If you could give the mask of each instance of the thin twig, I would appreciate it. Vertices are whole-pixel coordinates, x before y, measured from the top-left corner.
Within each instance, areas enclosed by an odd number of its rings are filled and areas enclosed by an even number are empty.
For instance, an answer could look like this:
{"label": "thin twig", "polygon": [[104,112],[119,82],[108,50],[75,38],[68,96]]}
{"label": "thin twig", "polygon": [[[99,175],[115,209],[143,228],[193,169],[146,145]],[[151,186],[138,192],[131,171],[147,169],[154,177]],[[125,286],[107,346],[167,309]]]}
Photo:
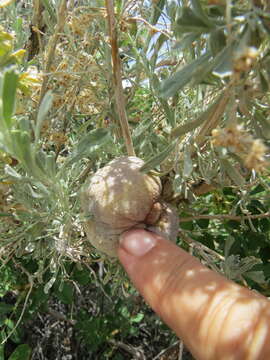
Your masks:
{"label": "thin twig", "polygon": [[153,360],[157,360],[161,358],[161,356],[166,354],[166,353],[170,351],[174,348],[178,346],[180,342],[178,341],[174,343],[168,347],[169,348],[164,349],[156,355],[153,359]]}
{"label": "thin twig", "polygon": [[146,360],[145,356],[142,350],[138,348],[136,348],[130,345],[128,345],[122,342],[113,340],[112,339],[108,341],[111,345],[116,346],[122,349],[132,355],[134,360]]}
{"label": "thin twig", "polygon": [[31,274],[20,264],[17,263],[12,259],[15,265],[15,266],[20,267],[21,271],[27,275],[29,283],[29,289],[25,298],[25,299],[21,313],[15,325],[5,338],[3,340],[0,344],[1,345],[3,345],[14,333],[21,322],[25,312],[28,301],[34,285],[33,278]]}
{"label": "thin twig", "polygon": [[196,137],[194,142],[201,147],[207,140],[207,136],[209,136],[210,135],[212,130],[216,128],[221,120],[230,99],[230,97],[231,85],[229,84],[225,90],[223,92],[218,98],[214,106],[212,106],[209,112],[207,121],[205,122],[199,131]]}
{"label": "thin twig", "polygon": [[183,358],[184,344],[182,340],[180,340],[179,345],[179,347],[178,360],[182,360]]}
{"label": "thin twig", "polygon": [[161,33],[168,38],[171,39],[171,37],[168,31],[164,30],[163,30],[152,25],[144,19],[140,17],[132,17],[127,19],[127,22],[131,22],[136,21],[142,22],[147,26],[154,32],[157,33]]}
{"label": "thin twig", "polygon": [[179,230],[179,233],[182,239],[188,244],[192,247],[193,247],[201,251],[209,253],[209,254],[218,259],[224,261],[225,258],[221,255],[215,251],[209,248],[203,244],[191,238],[187,235],[181,230]]}
{"label": "thin twig", "polygon": [[108,23],[110,40],[113,71],[113,77],[115,89],[116,104],[121,128],[125,143],[128,155],[133,157],[135,154],[129,127],[125,106],[125,102],[122,83],[121,67],[121,63],[119,55],[118,43],[117,38],[117,28],[115,19],[114,8],[114,4],[113,0],[106,0],[106,6],[108,18]]}
{"label": "thin twig", "polygon": [[[49,41],[48,47],[47,60],[45,66],[44,72],[49,73],[50,68],[53,61],[56,47],[61,32],[63,31],[65,23],[67,12],[67,2],[66,0],[62,0],[59,7],[58,14],[58,21],[55,28],[55,32]],[[39,104],[40,105],[45,94],[47,90],[47,86],[49,81],[49,77],[47,76],[42,79],[44,80],[43,81],[42,86],[40,91]]]}
{"label": "thin twig", "polygon": [[100,281],[98,281],[97,277],[93,269],[85,262],[84,263],[84,264],[92,274],[94,276],[97,286],[99,286],[102,292],[107,299],[112,303],[113,301],[110,297],[106,292],[103,287]]}
{"label": "thin twig", "polygon": [[69,319],[63,314],[59,312],[52,309],[48,309],[48,314],[55,318],[59,321],[63,321],[72,324],[70,325],[74,325],[76,324],[76,320]]}
{"label": "thin twig", "polygon": [[93,167],[93,164],[91,160],[90,160],[84,170],[82,170],[82,171],[79,175],[77,179],[75,179],[72,183],[72,185],[76,182],[80,185],[85,181]]}
{"label": "thin twig", "polygon": [[267,212],[265,213],[253,215],[247,215],[239,216],[226,214],[212,215],[196,215],[188,217],[184,217],[180,218],[180,222],[189,222],[195,220],[203,219],[216,220],[232,220],[239,221],[251,219],[259,219],[266,218],[270,217],[270,212]]}
{"label": "thin twig", "polygon": [[[206,262],[209,267],[213,270],[224,275],[224,274],[209,257],[208,254],[219,260],[223,262],[225,261],[225,257],[221,255],[214,250],[211,249],[199,242],[193,239],[188,236],[181,230],[179,230],[179,233],[182,238],[191,248],[192,249],[197,249],[202,257]],[[241,276],[240,277],[241,282],[244,286],[248,287],[246,280]]]}
{"label": "thin twig", "polygon": [[42,53],[43,51],[43,47],[40,34],[44,35],[44,33],[40,30],[42,27],[43,23],[42,14],[44,7],[41,0],[34,0],[33,3],[33,18],[32,20],[31,31],[35,32],[37,36],[38,41],[39,51],[37,52]]}
{"label": "thin twig", "polygon": [[178,65],[181,61],[172,59],[164,59],[166,60],[162,60],[156,64],[156,68],[158,68],[168,66],[174,66]]}

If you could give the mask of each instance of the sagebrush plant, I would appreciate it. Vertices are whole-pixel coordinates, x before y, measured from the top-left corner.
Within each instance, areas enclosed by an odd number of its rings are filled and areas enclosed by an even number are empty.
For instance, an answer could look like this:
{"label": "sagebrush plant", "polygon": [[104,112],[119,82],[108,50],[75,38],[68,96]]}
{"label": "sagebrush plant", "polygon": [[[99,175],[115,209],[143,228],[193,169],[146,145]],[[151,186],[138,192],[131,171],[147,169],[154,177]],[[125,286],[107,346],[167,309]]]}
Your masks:
{"label": "sagebrush plant", "polygon": [[[269,295],[269,237],[270,223],[269,204],[269,150],[270,128],[269,99],[270,28],[269,5],[264,1],[171,1],[161,0],[152,2],[122,1],[58,1],[7,1],[6,6],[1,8],[0,49],[1,83],[0,144],[0,254],[5,285],[1,291],[2,296],[15,289],[16,272],[22,271],[24,288],[15,310],[9,318],[15,322],[21,320],[36,290],[42,288],[46,295],[53,293],[55,283],[67,283],[72,277],[69,271],[70,263],[82,267],[105,261],[104,281],[114,279],[111,291],[119,288],[125,278],[119,266],[94,250],[85,237],[79,193],[86,179],[114,158],[134,153],[145,161],[142,171],[160,177],[163,187],[163,198],[177,208],[180,221],[178,244],[198,256],[209,266],[231,278]],[[16,330],[8,322],[2,333],[3,339]]]}

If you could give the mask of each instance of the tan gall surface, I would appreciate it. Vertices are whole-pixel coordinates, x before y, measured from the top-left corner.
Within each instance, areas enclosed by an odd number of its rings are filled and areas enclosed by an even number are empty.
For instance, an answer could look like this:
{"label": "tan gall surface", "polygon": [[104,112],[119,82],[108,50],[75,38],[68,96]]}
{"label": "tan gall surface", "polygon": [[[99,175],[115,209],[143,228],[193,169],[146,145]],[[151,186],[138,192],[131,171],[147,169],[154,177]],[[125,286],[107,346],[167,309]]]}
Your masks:
{"label": "tan gall surface", "polygon": [[120,157],[112,161],[107,165],[96,172],[91,179],[87,187],[84,195],[87,199],[87,203],[84,207],[85,211],[93,214],[96,221],[104,223],[116,228],[121,228],[125,229],[131,227],[144,220],[159,197],[161,192],[161,184],[159,178],[144,174],[138,171],[144,163],[141,159],[134,157]]}
{"label": "tan gall surface", "polygon": [[120,234],[134,227],[146,228],[151,225],[151,230],[156,232],[170,239],[176,238],[175,232],[172,228],[179,230],[177,225],[175,227],[177,215],[172,208],[163,202],[159,202],[162,189],[161,182],[158,177],[141,173],[139,170],[144,164],[143,160],[136,157],[121,157],[115,159],[104,167],[100,169],[92,176],[82,192],[82,204],[85,215],[88,219],[85,223],[85,230],[88,238],[94,247],[110,256],[115,256]]}

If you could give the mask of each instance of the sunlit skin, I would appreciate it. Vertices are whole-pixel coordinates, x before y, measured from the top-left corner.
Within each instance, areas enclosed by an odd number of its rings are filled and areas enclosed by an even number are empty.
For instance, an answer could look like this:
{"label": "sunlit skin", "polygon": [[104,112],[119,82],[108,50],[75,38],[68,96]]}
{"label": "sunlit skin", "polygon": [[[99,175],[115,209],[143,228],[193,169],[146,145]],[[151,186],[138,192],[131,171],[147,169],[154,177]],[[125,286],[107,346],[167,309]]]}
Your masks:
{"label": "sunlit skin", "polygon": [[211,360],[244,360],[270,359],[270,303],[268,299],[255,292],[240,286],[204,266],[195,258],[174,244],[152,233],[140,229],[127,232],[122,237],[120,246],[118,250],[118,255],[121,262],[135,286],[155,312],[167,323],[184,342],[196,359]]}

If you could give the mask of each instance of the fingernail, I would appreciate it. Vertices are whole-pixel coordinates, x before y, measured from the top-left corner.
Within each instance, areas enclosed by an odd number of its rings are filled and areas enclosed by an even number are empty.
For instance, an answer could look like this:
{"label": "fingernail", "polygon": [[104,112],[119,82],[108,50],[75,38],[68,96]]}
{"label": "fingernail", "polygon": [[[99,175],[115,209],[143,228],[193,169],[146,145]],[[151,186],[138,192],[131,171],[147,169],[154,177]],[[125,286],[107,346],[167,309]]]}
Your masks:
{"label": "fingernail", "polygon": [[131,231],[124,233],[120,238],[120,246],[126,251],[130,254],[134,256],[140,257],[144,255],[150,251],[156,244],[157,241],[154,235],[151,234],[151,233],[144,230],[131,230]]}

